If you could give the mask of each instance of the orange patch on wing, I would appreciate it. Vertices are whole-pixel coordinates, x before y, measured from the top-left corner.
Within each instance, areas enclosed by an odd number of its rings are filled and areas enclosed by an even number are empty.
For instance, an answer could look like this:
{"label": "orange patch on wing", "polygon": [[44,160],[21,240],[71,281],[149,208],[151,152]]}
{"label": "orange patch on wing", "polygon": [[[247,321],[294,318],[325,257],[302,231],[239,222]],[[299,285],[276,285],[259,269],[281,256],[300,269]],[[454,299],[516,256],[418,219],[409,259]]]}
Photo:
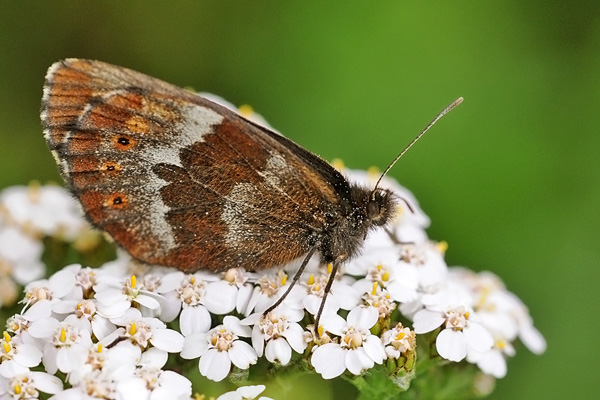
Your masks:
{"label": "orange patch on wing", "polygon": [[95,133],[91,132],[82,131],[78,132],[74,132],[72,135],[71,140],[68,141],[68,153],[73,154],[88,154],[97,150],[102,147],[103,142],[103,138]]}
{"label": "orange patch on wing", "polygon": [[128,110],[139,110],[143,108],[145,102],[144,98],[141,94],[132,92],[128,92],[112,96],[107,100],[107,104],[123,109]]}
{"label": "orange patch on wing", "polygon": [[98,171],[101,162],[96,156],[90,155],[83,156],[73,157],[70,162],[70,172],[74,172],[76,173],[83,172],[87,172]]}
{"label": "orange patch on wing", "polygon": [[83,207],[86,212],[89,216],[94,222],[98,223],[107,217],[104,205],[105,205],[106,197],[104,194],[96,191],[85,191],[81,193],[80,198]]}
{"label": "orange patch on wing", "polygon": [[147,119],[143,117],[138,115],[134,115],[125,122],[128,130],[133,133],[138,134],[148,133],[150,130]]}

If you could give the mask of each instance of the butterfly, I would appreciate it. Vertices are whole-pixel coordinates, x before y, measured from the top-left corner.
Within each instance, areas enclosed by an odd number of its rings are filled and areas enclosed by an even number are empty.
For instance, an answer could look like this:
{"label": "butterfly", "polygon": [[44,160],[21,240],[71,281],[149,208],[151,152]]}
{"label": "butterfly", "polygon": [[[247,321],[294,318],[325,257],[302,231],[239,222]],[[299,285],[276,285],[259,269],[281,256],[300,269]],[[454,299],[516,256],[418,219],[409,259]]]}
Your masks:
{"label": "butterfly", "polygon": [[[257,124],[222,106],[189,91],[129,69],[94,60],[68,59],[53,64],[46,75],[41,116],[46,141],[70,190],[80,202],[87,218],[94,226],[108,234],[135,259],[143,263],[171,267],[190,272],[202,269],[218,272],[237,267],[255,271],[280,266],[303,257],[294,284],[312,256],[318,254],[321,263],[333,265],[325,293],[328,293],[339,266],[358,255],[368,232],[390,223],[400,201],[392,191],[377,186],[371,188],[351,183],[326,161],[278,133]],[[407,148],[411,146],[436,120],[460,102],[462,97],[443,111]]]}

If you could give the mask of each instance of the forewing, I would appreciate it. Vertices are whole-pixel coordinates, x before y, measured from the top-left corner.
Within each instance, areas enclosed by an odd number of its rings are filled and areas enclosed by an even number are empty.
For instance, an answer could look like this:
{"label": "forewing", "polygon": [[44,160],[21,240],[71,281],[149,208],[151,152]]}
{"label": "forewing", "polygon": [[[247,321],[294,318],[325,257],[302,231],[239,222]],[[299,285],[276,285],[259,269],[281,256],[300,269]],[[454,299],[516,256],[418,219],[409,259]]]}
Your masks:
{"label": "forewing", "polygon": [[109,234],[135,258],[144,262],[192,270],[203,268],[218,270],[239,266],[254,269],[266,268],[293,260],[308,251],[326,227],[326,219],[344,203],[340,190],[330,183],[333,176],[337,186],[344,186],[345,180],[325,162],[282,137],[250,123],[233,112],[185,90],[134,71],[96,61],[70,59],[53,65],[47,74],[42,107],[42,120],[48,145],[56,158],[62,173],[92,223]]}

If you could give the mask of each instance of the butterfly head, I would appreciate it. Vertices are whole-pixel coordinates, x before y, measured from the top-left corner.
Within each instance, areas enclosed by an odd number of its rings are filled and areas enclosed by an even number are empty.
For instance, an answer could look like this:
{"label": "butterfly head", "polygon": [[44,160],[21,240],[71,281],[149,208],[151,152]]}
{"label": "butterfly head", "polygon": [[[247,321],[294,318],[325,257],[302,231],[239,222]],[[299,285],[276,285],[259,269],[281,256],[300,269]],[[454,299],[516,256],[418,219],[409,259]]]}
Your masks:
{"label": "butterfly head", "polygon": [[387,189],[376,188],[369,196],[365,204],[366,216],[369,222],[375,226],[382,226],[389,222],[394,213],[396,207],[393,193]]}

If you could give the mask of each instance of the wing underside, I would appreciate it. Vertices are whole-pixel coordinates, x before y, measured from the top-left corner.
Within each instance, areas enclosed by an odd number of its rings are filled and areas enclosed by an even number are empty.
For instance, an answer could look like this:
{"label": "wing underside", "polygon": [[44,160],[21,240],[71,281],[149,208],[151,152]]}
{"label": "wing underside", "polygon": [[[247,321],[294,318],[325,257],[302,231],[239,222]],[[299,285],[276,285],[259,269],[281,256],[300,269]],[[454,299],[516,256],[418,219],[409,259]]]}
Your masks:
{"label": "wing underside", "polygon": [[220,270],[240,266],[250,269],[261,269],[289,262],[307,252],[326,226],[325,214],[339,212],[345,180],[325,162],[284,138],[250,123],[231,111],[177,87],[127,69],[95,61],[69,60],[56,64],[49,70],[42,107],[42,119],[48,144],[56,157],[63,175],[78,198],[92,223],[109,234],[135,258],[148,263],[175,267],[186,270],[205,268]]}

